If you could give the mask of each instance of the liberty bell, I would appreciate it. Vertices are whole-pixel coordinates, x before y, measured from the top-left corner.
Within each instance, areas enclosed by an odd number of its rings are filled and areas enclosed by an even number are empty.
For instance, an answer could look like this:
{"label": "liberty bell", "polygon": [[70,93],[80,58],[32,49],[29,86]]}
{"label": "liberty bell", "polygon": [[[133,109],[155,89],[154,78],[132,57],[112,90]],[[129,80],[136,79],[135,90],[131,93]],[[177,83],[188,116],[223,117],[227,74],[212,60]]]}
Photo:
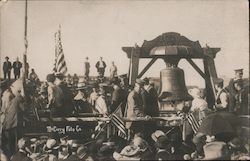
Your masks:
{"label": "liberty bell", "polygon": [[187,101],[192,99],[192,96],[190,96],[186,87],[184,75],[184,71],[180,68],[177,67],[177,65],[178,61],[175,63],[168,63],[166,62],[167,67],[164,69],[160,71],[160,89],[159,100],[160,102],[177,101]]}

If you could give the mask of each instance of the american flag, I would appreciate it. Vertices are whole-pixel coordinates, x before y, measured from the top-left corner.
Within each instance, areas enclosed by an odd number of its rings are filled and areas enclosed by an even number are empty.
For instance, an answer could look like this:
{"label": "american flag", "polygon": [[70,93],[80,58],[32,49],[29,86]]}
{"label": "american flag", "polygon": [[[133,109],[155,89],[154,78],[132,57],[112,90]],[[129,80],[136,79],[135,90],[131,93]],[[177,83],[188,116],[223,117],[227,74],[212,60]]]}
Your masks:
{"label": "american flag", "polygon": [[55,33],[55,60],[54,68],[54,72],[58,72],[64,74],[67,72],[67,68],[65,60],[62,46],[61,37],[61,31],[59,28],[58,32]]}
{"label": "american flag", "polygon": [[187,119],[191,127],[195,134],[197,133],[201,124],[200,120],[199,122],[198,119],[196,116],[196,114],[193,114],[196,112],[193,112],[187,115]]}
{"label": "american flag", "polygon": [[118,136],[126,140],[130,139],[129,138],[127,134],[127,130],[125,126],[125,124],[121,117],[122,117],[121,104],[120,104],[115,111],[115,113],[114,111],[111,115],[111,121],[114,126],[118,129]]}

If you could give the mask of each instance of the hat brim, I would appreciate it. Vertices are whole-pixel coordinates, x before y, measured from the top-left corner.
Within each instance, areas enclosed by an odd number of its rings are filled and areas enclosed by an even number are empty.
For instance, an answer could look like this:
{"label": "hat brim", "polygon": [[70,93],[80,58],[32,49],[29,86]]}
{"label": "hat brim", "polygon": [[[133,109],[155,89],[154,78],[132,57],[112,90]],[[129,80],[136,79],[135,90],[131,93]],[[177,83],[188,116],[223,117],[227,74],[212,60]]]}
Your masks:
{"label": "hat brim", "polygon": [[76,90],[82,90],[87,89],[87,87],[77,87]]}

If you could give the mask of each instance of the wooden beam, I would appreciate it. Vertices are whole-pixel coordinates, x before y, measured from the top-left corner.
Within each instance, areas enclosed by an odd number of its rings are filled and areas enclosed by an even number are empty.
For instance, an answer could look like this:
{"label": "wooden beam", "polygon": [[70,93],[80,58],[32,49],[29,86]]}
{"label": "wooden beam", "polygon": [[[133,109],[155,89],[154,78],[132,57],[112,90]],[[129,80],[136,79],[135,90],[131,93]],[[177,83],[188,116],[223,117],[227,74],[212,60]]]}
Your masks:
{"label": "wooden beam", "polygon": [[152,59],[151,60],[144,68],[140,73],[138,76],[138,78],[141,78],[145,73],[153,64],[158,58],[156,57]]}
{"label": "wooden beam", "polygon": [[192,59],[188,58],[186,58],[186,59],[193,68],[202,76],[205,80],[208,79],[208,76],[195,64]]}

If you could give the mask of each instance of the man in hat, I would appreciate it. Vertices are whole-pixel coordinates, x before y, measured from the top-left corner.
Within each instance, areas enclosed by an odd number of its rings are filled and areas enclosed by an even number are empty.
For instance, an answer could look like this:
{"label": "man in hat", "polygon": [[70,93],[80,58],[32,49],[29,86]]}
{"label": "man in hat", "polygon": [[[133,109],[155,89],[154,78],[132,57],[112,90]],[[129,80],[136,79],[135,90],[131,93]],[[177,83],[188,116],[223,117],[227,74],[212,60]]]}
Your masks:
{"label": "man in hat", "polygon": [[48,104],[48,98],[47,91],[45,87],[41,86],[41,88],[38,94],[40,95],[37,97],[35,97],[35,104],[37,109],[45,110],[43,109],[45,109],[47,104]]}
{"label": "man in hat", "polygon": [[73,95],[69,88],[65,82],[64,79],[64,75],[62,73],[58,72],[56,73],[55,74],[55,83],[54,81],[55,85],[56,85],[61,88],[63,94],[62,107],[62,111],[61,115],[63,116],[67,116],[71,114],[73,110]]}
{"label": "man in hat", "polygon": [[126,94],[124,90],[120,87],[120,81],[118,77],[114,77],[111,81],[111,85],[112,84],[114,91],[113,89],[111,103],[110,109],[111,107],[111,113],[115,111],[121,103],[122,113],[124,113],[126,101]]}
{"label": "man in hat", "polygon": [[6,60],[3,65],[3,68],[4,78],[5,80],[8,76],[9,81],[11,77],[10,77],[12,65],[10,61],[9,62],[9,57],[7,56],[6,55],[5,60]]}
{"label": "man in hat", "polygon": [[241,67],[240,69],[236,69],[234,70],[235,72],[235,76],[234,80],[242,79],[243,77],[243,70]]}
{"label": "man in hat", "polygon": [[[134,84],[134,88],[129,94],[127,100],[127,108],[125,112],[125,116],[128,118],[143,117],[145,116],[143,106],[143,102],[141,94],[140,94],[144,84],[144,81],[140,79],[136,79],[135,86]],[[144,123],[142,122],[137,121],[135,122],[126,122],[126,128],[130,130],[133,133],[142,132],[144,129]]]}
{"label": "man in hat", "polygon": [[239,115],[241,114],[245,115],[249,113],[248,106],[248,94],[249,89],[248,87],[244,87],[242,78],[234,81],[234,88],[236,93],[233,96],[235,97],[231,98],[235,101],[233,102],[234,104],[234,112]]}
{"label": "man in hat", "polygon": [[13,161],[31,161],[33,160],[29,157],[28,156],[28,152],[29,150],[27,149],[29,145],[28,140],[29,139],[24,138],[20,138],[22,139],[18,140],[18,151],[12,156],[10,160]]}
{"label": "man in hat", "polygon": [[79,78],[76,73],[74,74],[72,80],[73,78],[73,86],[77,86],[77,84],[79,80]]}
{"label": "man in hat", "polygon": [[96,101],[99,96],[98,92],[97,89],[98,91],[97,85],[94,85],[93,89],[92,87],[92,91],[89,97],[89,102],[94,108],[95,106]]}
{"label": "man in hat", "polygon": [[106,66],[106,63],[104,62],[102,57],[100,57],[98,62],[96,64],[97,71],[99,74],[99,76],[104,77],[105,70]]}
{"label": "man in hat", "polygon": [[84,62],[84,66],[83,71],[84,69],[84,76],[87,78],[85,79],[89,79],[90,65],[89,60],[88,62],[88,57],[86,57]]}
{"label": "man in hat", "polygon": [[231,156],[232,160],[237,160],[236,158],[240,156],[241,155],[243,155],[248,153],[247,149],[243,146],[243,142],[242,141],[239,137],[236,137],[234,138],[230,141],[227,143],[229,147],[229,149]]}
{"label": "man in hat", "polygon": [[70,148],[71,149],[69,149],[71,153],[68,157],[69,158],[67,158],[62,161],[80,161],[80,159],[77,154],[78,145],[75,143],[73,143]]}
{"label": "man in hat", "polygon": [[74,98],[74,109],[76,113],[92,113],[92,111],[91,104],[88,102],[87,97],[88,97],[86,91],[87,87],[85,83],[83,82],[79,82],[76,89],[77,90],[77,94]]}
{"label": "man in hat", "polygon": [[54,139],[48,139],[43,149],[45,153],[46,152],[48,155],[48,159],[49,161],[53,161],[57,160],[57,158],[59,146],[57,143],[58,142]]}
{"label": "man in hat", "polygon": [[14,77],[16,79],[20,78],[20,70],[22,67],[22,63],[20,62],[18,57],[17,57],[15,62],[13,63]]}
{"label": "man in hat", "polygon": [[107,116],[109,114],[110,110],[108,109],[106,97],[106,93],[104,89],[105,88],[100,88],[99,92],[99,96],[96,101],[95,108],[99,113],[105,116]]}
{"label": "man in hat", "polygon": [[156,140],[156,144],[157,152],[156,150],[155,160],[175,160],[175,158],[173,154],[171,154],[171,150],[169,145],[170,143],[170,141],[168,137],[164,135],[162,136],[161,136]]}
{"label": "man in hat", "polygon": [[29,75],[29,80],[34,83],[36,83],[38,80],[38,76],[35,71],[33,67],[31,70],[31,73]]}
{"label": "man in hat", "polygon": [[229,106],[229,92],[225,89],[224,88],[224,80],[220,78],[216,78],[218,79],[215,79],[214,83],[216,94],[216,100],[215,98],[216,104],[216,108],[217,110],[232,111],[231,107],[230,109]]}
{"label": "man in hat", "polygon": [[149,82],[151,81],[146,77],[143,79],[145,83],[144,85],[144,89],[148,92],[148,97],[151,99],[147,101],[148,107],[149,108],[145,109],[145,114],[149,115],[150,116],[154,117],[158,116],[159,111],[158,110],[158,95],[156,90],[153,85],[153,82]]}
{"label": "man in hat", "polygon": [[[142,90],[142,96],[144,104],[144,110],[145,114],[152,117],[156,117],[159,115],[158,100],[158,95],[156,90],[152,84],[152,82],[150,82],[149,78],[146,77],[143,79],[144,83],[144,87]],[[145,123],[146,140],[150,139],[150,135],[156,130],[156,122],[154,121],[150,121]]]}

